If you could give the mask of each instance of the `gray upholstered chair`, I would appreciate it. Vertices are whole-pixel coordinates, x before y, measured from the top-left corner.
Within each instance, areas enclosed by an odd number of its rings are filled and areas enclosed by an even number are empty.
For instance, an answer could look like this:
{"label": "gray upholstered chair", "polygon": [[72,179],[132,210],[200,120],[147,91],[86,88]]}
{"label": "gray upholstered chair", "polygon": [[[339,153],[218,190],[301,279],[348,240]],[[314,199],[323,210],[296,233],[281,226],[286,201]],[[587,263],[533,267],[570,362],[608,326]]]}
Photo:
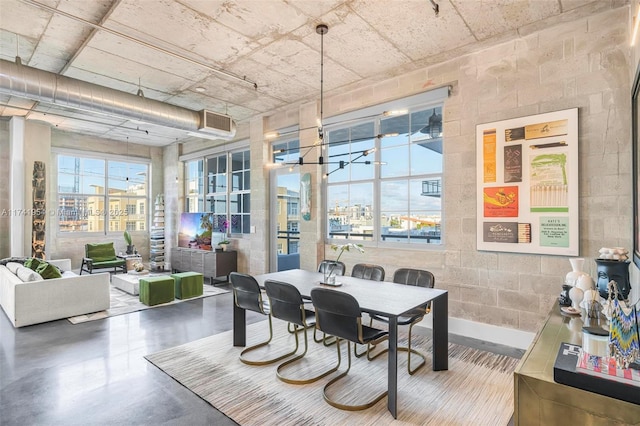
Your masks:
{"label": "gray upholstered chair", "polygon": [[250,275],[233,272],[230,275],[230,280],[233,292],[235,305],[246,310],[257,312],[267,316],[269,324],[269,338],[265,341],[246,348],[240,353],[240,360],[244,363],[250,365],[264,365],[276,362],[294,354],[297,350],[282,355],[277,357],[265,360],[250,360],[245,357],[247,353],[264,346],[267,346],[271,341],[273,337],[272,317],[269,309],[269,305],[263,299],[261,290],[256,280]]}
{"label": "gray upholstered chair", "polygon": [[[340,343],[343,339],[347,341],[348,366],[347,370],[331,380],[324,386],[323,393],[324,399],[331,405],[337,408],[350,411],[361,410],[371,407],[387,395],[386,390],[364,404],[354,405],[349,405],[333,400],[328,396],[327,391],[331,386],[347,375],[351,367],[351,342],[357,343],[369,346],[369,344],[375,345],[388,339],[388,331],[362,325],[361,310],[357,300],[352,296],[344,292],[323,288],[313,288],[311,292],[311,297],[316,313],[316,328],[329,335],[335,336],[338,360],[336,367],[330,371],[337,371],[341,363],[341,354]],[[373,359],[386,351],[383,351],[367,359]]]}
{"label": "gray upholstered chair", "polygon": [[352,277],[371,280],[378,281],[384,281],[385,276],[385,272],[384,268],[378,265],[361,263],[353,266],[351,274]]}
{"label": "gray upholstered chair", "polygon": [[267,280],[264,284],[267,295],[269,300],[272,316],[287,322],[293,325],[293,333],[295,336],[295,349],[293,353],[297,353],[299,346],[298,330],[304,334],[304,351],[300,354],[291,359],[285,361],[277,367],[276,374],[279,379],[287,383],[296,384],[305,384],[314,382],[331,373],[333,371],[328,371],[314,377],[303,379],[295,379],[284,375],[283,370],[289,366],[297,362],[305,356],[308,350],[308,343],[307,328],[315,326],[315,313],[305,308],[303,299],[300,293],[296,287],[288,283],[272,280]]}
{"label": "gray upholstered chair", "polygon": [[[414,325],[423,320],[424,316],[430,312],[430,303],[429,303],[403,315],[398,318],[398,325],[409,325],[408,338],[408,343],[407,347],[398,347],[398,351],[406,351],[408,355],[407,369],[410,376],[426,364],[426,358],[424,354],[412,348],[412,329]],[[433,288],[435,283],[435,279],[432,273],[425,270],[406,268],[400,268],[394,272],[393,282],[400,284],[418,286],[428,288]],[[411,369],[411,357],[412,353],[422,358],[421,361],[415,368]],[[371,315],[371,319],[384,322],[388,322],[387,318],[376,315]]]}

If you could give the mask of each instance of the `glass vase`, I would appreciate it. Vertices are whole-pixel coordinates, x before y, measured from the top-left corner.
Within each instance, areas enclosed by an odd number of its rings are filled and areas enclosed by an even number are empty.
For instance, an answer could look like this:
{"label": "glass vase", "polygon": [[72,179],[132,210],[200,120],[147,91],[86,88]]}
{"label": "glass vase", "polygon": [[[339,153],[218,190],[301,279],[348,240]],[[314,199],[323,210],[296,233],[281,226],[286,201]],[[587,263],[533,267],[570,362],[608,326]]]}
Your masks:
{"label": "glass vase", "polygon": [[336,266],[337,264],[332,262],[327,264],[326,265],[323,271],[324,276],[323,277],[323,283],[329,285],[335,285],[336,279]]}

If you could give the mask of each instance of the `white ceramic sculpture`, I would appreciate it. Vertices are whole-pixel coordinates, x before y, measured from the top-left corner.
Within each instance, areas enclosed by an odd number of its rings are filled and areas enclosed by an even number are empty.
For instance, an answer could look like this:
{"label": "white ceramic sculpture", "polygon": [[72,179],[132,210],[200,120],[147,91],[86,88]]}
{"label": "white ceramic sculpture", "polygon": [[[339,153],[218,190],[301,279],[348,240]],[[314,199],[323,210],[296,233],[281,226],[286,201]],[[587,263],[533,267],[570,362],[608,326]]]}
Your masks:
{"label": "white ceramic sculpture", "polygon": [[581,306],[580,305],[584,297],[584,291],[577,287],[572,287],[569,291],[569,298],[571,299],[572,303],[572,307],[576,310],[580,310]]}

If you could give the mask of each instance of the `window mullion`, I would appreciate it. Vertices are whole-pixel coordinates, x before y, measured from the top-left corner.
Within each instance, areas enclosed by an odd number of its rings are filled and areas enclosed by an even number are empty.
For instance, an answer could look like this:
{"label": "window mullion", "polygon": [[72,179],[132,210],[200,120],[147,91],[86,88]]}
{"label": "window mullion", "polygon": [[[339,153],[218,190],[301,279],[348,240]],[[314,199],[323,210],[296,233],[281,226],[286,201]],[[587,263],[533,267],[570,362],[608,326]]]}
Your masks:
{"label": "window mullion", "polygon": [[[381,193],[380,166],[377,166],[374,161],[374,188],[373,192],[374,228],[373,242],[376,247],[378,246],[381,238],[381,222],[380,218],[381,212],[381,204],[380,199]],[[379,162],[381,158],[381,138],[374,138],[376,150],[374,159]],[[376,118],[374,125],[376,134],[380,134],[380,120]]]}
{"label": "window mullion", "polygon": [[105,167],[104,174],[105,178],[104,185],[104,205],[103,218],[104,216],[103,232],[105,236],[108,235],[109,229],[108,231],[110,219],[109,221],[109,209],[110,199],[108,187],[109,177],[108,169],[109,171],[109,160],[104,160],[104,169]]}

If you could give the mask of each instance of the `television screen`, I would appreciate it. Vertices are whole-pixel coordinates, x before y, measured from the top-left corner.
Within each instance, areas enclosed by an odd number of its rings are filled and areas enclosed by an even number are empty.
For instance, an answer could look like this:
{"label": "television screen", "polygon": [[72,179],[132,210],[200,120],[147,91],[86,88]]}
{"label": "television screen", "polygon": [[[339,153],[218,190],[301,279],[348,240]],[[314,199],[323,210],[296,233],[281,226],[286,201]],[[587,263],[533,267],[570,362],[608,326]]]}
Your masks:
{"label": "television screen", "polygon": [[212,213],[181,213],[180,226],[178,238],[178,246],[181,247],[205,250],[212,250]]}

